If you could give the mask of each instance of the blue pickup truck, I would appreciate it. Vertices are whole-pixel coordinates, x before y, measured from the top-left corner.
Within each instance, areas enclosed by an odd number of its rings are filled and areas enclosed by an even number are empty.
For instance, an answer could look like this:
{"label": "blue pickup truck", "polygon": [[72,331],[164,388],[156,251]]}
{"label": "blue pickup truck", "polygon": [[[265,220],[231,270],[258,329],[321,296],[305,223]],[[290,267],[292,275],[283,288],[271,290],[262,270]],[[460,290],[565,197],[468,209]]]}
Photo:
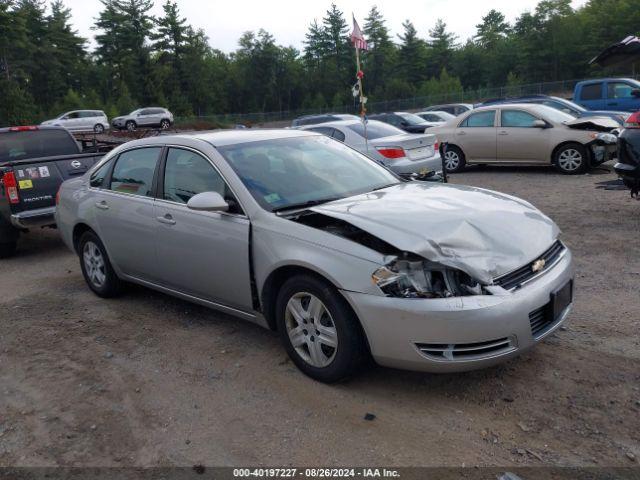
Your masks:
{"label": "blue pickup truck", "polygon": [[583,81],[576,84],[574,91],[573,101],[589,110],[609,110],[635,112],[640,110],[640,84],[637,80],[626,78],[606,78]]}

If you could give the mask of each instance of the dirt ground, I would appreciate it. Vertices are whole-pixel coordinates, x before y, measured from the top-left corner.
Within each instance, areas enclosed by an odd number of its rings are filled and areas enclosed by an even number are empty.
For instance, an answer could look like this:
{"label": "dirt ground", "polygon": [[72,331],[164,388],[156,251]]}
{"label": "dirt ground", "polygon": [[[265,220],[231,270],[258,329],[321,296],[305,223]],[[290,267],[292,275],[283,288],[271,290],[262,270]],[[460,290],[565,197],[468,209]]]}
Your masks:
{"label": "dirt ground", "polygon": [[[584,176],[562,176],[549,169],[477,168],[451,178],[453,182],[485,187],[526,198],[553,218],[563,230],[563,239],[574,251],[577,269],[576,305],[565,327],[528,354],[496,368],[463,374],[431,375],[374,367],[347,383],[327,387],[300,374],[288,359],[275,334],[245,322],[143,288],[131,287],[122,298],[107,301],[95,297],[84,284],[76,257],[65,248],[54,230],[40,231],[24,237],[17,257],[0,262],[0,466],[141,466],[244,465],[533,466],[638,466],[640,449],[640,339],[638,333],[640,306],[640,202],[630,199],[627,191],[595,189],[595,183],[615,178],[600,170]],[[368,412],[375,415],[373,422],[363,419]]]}

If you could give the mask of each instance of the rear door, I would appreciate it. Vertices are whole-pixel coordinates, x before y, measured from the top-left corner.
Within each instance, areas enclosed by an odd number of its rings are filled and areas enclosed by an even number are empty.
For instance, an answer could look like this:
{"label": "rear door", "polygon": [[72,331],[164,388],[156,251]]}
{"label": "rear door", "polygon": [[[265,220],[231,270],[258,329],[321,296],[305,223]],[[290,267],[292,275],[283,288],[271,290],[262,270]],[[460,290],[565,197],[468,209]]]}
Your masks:
{"label": "rear door", "polygon": [[547,156],[549,150],[550,135],[551,129],[534,127],[533,122],[539,119],[527,111],[515,109],[500,109],[500,125],[497,132],[497,161],[525,163],[544,163],[548,164],[550,160]]}
{"label": "rear door", "polygon": [[147,126],[151,125],[153,121],[151,109],[142,109],[139,114],[136,121],[139,126]]}
{"label": "rear door", "polygon": [[158,269],[156,264],[155,243],[156,223],[154,219],[154,184],[162,147],[154,146],[137,148],[122,152],[115,161],[107,187],[95,189],[93,209],[100,237],[103,241],[111,259],[125,274],[147,281],[157,281]]}
{"label": "rear door", "polygon": [[590,110],[606,110],[605,102],[604,87],[604,82],[598,81],[599,82],[582,83],[579,89],[578,103],[586,108]]}
{"label": "rear door", "polygon": [[[244,214],[236,198],[218,171],[204,155],[191,149],[169,147],[167,152],[164,170],[160,182],[161,187],[155,207],[154,218],[156,229],[155,237],[161,281],[167,287],[213,302],[248,312],[252,310],[249,257],[249,220]],[[231,205],[230,212],[200,212],[189,209],[186,204],[193,195],[210,191],[219,192]]]}
{"label": "rear door", "polygon": [[497,139],[496,118],[497,110],[485,110],[487,111],[476,112],[469,115],[458,126],[454,132],[454,143],[462,148],[468,162],[495,162],[497,157]]}

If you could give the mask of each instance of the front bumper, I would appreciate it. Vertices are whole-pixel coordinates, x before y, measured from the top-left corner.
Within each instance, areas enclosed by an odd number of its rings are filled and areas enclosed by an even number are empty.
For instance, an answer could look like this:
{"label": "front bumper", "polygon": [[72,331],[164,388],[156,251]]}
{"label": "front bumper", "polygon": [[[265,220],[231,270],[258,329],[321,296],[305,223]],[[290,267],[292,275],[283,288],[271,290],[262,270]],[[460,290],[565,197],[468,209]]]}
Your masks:
{"label": "front bumper", "polygon": [[56,207],[47,207],[43,208],[26,211],[11,215],[11,222],[14,227],[21,229],[25,229],[38,227],[51,226],[55,224],[55,218],[54,218]]}
{"label": "front bumper", "polygon": [[[571,253],[567,248],[561,258],[555,265],[516,291],[510,292],[493,286],[493,295],[472,296],[443,299],[400,299],[343,291],[345,297],[354,309],[360,320],[367,337],[372,355],[380,365],[411,370],[431,372],[449,372],[464,371],[487,367],[514,357],[529,349],[560,326],[571,310],[570,304],[558,318],[546,324],[545,328],[532,333],[532,327],[537,320],[536,314],[551,301],[551,294],[573,279],[573,267]],[[442,350],[442,355],[427,353]],[[456,351],[462,355],[452,355]]]}

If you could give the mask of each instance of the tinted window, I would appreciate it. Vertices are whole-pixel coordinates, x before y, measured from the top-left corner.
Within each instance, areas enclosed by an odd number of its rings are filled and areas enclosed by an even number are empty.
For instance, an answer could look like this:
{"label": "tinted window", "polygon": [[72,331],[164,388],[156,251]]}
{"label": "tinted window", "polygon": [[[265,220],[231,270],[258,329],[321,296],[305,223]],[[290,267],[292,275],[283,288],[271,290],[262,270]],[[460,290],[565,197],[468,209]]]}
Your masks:
{"label": "tinted window", "polygon": [[333,128],[325,127],[315,127],[308,130],[310,130],[331,137],[333,134],[334,129]]}
{"label": "tinted window", "polygon": [[634,90],[634,87],[626,83],[618,82],[608,82],[608,98],[631,98],[632,96],[631,92]]}
{"label": "tinted window", "polygon": [[224,156],[256,200],[264,208],[271,211],[311,202],[320,202],[367,192],[386,185],[400,183],[397,177],[367,157],[344,145],[323,136],[307,136],[290,138],[242,143],[218,148],[219,152]]}
{"label": "tinted window", "polygon": [[165,170],[164,178],[163,199],[185,204],[195,195],[205,192],[216,192],[228,200],[234,198],[222,177],[210,163],[207,159],[197,153],[187,150],[171,148],[168,153]]}
{"label": "tinted window", "polygon": [[106,179],[112,163],[111,161],[107,162],[97,170],[90,176],[90,186],[96,188],[101,188],[106,187]]}
{"label": "tinted window", "polygon": [[423,115],[419,115],[425,120],[431,122],[436,122],[440,121],[440,118],[438,116],[431,114],[421,114]]}
{"label": "tinted window", "polygon": [[151,147],[145,148],[137,149],[122,153],[118,158],[113,171],[111,182],[111,190],[124,193],[145,196],[152,196],[152,187],[154,174],[161,149],[160,147]]}
{"label": "tinted window", "polygon": [[141,115],[150,115],[152,112],[152,110],[150,109],[144,109],[137,112]]}
{"label": "tinted window", "polygon": [[452,107],[443,107],[439,109],[441,110],[454,115],[457,115],[461,113],[464,113],[464,111],[458,111],[456,108]]}
{"label": "tinted window", "polygon": [[165,113],[164,109],[158,108],[154,108],[156,109],[149,109],[149,110],[151,113],[156,115],[163,114]]}
{"label": "tinted window", "polygon": [[[368,140],[391,136],[405,134],[406,132],[390,125],[377,121],[371,121],[367,123],[366,134]],[[348,125],[348,128],[364,138],[365,136],[365,126],[360,122]]]}
{"label": "tinted window", "polygon": [[298,125],[310,125],[322,123],[325,123],[333,120],[333,118],[329,116],[318,116],[314,117],[304,118],[298,121]]}
{"label": "tinted window", "polygon": [[0,162],[28,159],[41,157],[76,154],[81,151],[74,139],[64,129],[41,130],[18,132],[8,132],[0,134]]}
{"label": "tinted window", "polygon": [[545,100],[541,102],[535,102],[561,111],[572,115],[576,117],[580,115],[580,111],[566,104],[557,101],[551,100]]}
{"label": "tinted window", "polygon": [[83,118],[90,118],[98,116],[96,111],[83,111],[83,112],[79,112],[80,117]]}
{"label": "tinted window", "polygon": [[495,117],[495,111],[485,111],[472,114],[466,118],[460,126],[463,127],[494,127]]}
{"label": "tinted window", "polygon": [[503,110],[501,113],[501,127],[533,127],[533,122],[537,119],[532,115],[524,111],[512,110]]}
{"label": "tinted window", "polygon": [[596,100],[602,98],[602,84],[598,83],[594,84],[590,84],[582,86],[581,96],[582,100]]}
{"label": "tinted window", "polygon": [[420,125],[424,123],[424,119],[423,119],[417,115],[410,113],[400,113],[396,115],[398,116],[396,117],[400,117],[401,122],[403,120],[409,124],[410,125]]}
{"label": "tinted window", "polygon": [[62,118],[67,119],[75,119],[80,118],[80,113],[78,112],[72,112],[67,114]]}
{"label": "tinted window", "polygon": [[345,140],[345,134],[341,131],[337,129],[334,129],[333,134],[333,138],[334,138],[342,142],[346,141]]}

